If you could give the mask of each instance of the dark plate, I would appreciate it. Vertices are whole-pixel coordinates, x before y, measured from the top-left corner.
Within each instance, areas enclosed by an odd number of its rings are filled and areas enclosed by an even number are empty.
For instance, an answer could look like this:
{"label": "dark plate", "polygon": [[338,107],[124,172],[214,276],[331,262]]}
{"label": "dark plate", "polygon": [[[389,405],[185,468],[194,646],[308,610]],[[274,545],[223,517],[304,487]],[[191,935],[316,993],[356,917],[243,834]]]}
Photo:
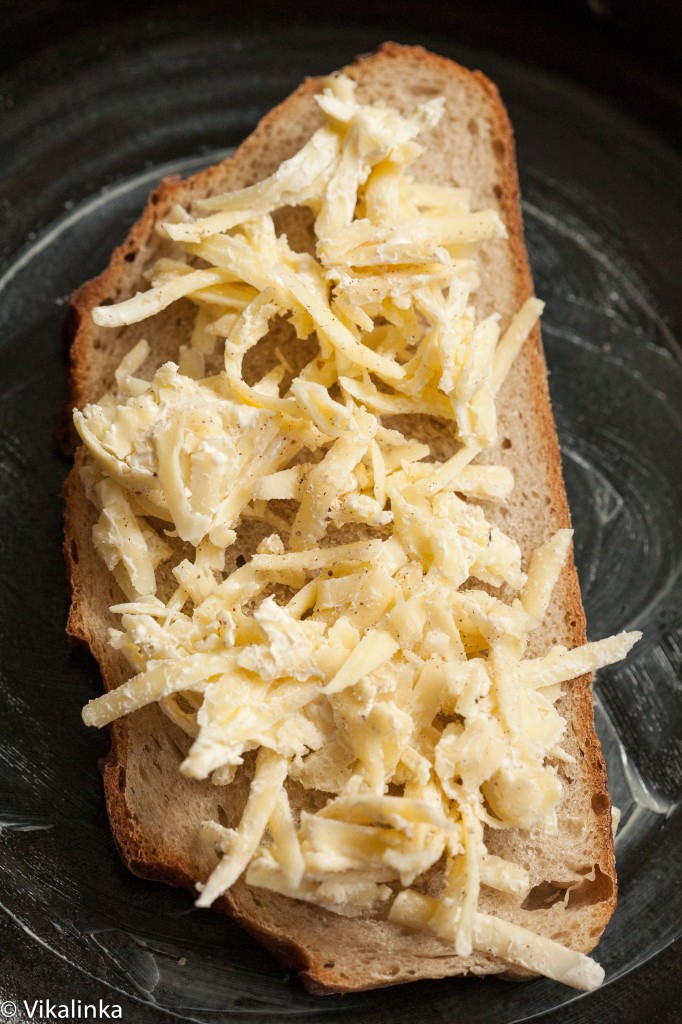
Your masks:
{"label": "dark plate", "polygon": [[[519,1022],[580,997],[548,980],[514,986],[490,979],[425,983],[349,997],[311,998],[231,921],[193,909],[189,895],[135,879],[120,865],[109,833],[96,764],[107,738],[81,726],[80,708],[101,686],[88,657],[69,649],[62,633],[68,605],[62,560],[59,487],[67,469],[51,440],[67,385],[59,339],[65,296],[83,280],[99,271],[138,213],[151,186],[166,172],[188,173],[217,159],[306,74],[329,72],[390,34],[335,26],[281,27],[277,33],[180,31],[176,23],[152,34],[141,21],[124,26],[115,39],[87,33],[18,66],[0,84],[6,108],[0,129],[6,224],[0,292],[0,540],[2,544],[0,726],[0,875],[4,908],[42,947],[41,958],[58,956],[113,989],[195,1021],[353,1020]],[[597,685],[597,715],[615,802],[624,810],[617,848],[622,898],[597,953],[611,985],[673,941],[682,916],[675,848],[679,840],[680,739],[679,665],[682,628],[674,598],[679,564],[681,377],[676,342],[682,317],[676,260],[682,218],[677,199],[681,161],[652,134],[591,94],[540,71],[424,34],[419,41],[470,66],[482,67],[499,85],[516,129],[528,245],[538,294],[547,301],[544,335],[591,638],[636,626],[646,634],[627,666],[604,671]],[[7,999],[31,995],[16,977]]]}

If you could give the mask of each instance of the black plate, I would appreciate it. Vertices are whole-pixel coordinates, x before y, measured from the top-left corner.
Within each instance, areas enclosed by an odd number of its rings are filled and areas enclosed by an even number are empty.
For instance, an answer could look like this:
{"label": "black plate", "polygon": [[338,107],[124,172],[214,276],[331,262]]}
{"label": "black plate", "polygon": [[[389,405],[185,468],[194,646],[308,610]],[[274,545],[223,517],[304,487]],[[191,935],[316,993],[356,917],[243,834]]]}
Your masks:
{"label": "black plate", "polygon": [[[0,475],[0,542],[3,546],[0,803],[2,904],[41,946],[42,963],[56,954],[89,976],[74,984],[74,996],[87,997],[98,978],[117,991],[197,1021],[298,1019],[384,1021],[521,1021],[580,997],[546,980],[515,987],[494,980],[426,983],[343,998],[311,998],[230,921],[192,909],[190,896],[135,879],[120,865],[108,830],[96,762],[106,749],[106,738],[82,727],[79,708],[100,686],[88,658],[68,649],[63,633],[67,604],[62,560],[59,488],[67,468],[51,441],[67,385],[59,338],[65,296],[84,279],[100,270],[161,175],[176,171],[185,174],[214,160],[247,134],[259,117],[306,75],[327,72],[392,35],[408,41],[404,33],[324,26],[279,28],[277,33],[191,30],[169,20],[167,32],[149,31],[142,20],[125,25],[113,39],[92,31],[19,66],[4,81],[5,114],[0,129],[6,224],[0,292]],[[591,637],[637,625],[646,636],[627,666],[603,672],[597,687],[598,724],[609,766],[612,793],[625,814],[617,848],[622,899],[597,953],[611,985],[674,939],[682,916],[675,860],[679,831],[680,746],[679,661],[682,632],[674,600],[679,560],[681,377],[676,342],[682,317],[675,248],[680,232],[680,160],[652,134],[590,93],[524,65],[423,34],[418,41],[488,73],[499,85],[516,129],[528,245],[538,294],[547,301],[544,334]],[[8,978],[6,998],[27,998],[26,978]]]}

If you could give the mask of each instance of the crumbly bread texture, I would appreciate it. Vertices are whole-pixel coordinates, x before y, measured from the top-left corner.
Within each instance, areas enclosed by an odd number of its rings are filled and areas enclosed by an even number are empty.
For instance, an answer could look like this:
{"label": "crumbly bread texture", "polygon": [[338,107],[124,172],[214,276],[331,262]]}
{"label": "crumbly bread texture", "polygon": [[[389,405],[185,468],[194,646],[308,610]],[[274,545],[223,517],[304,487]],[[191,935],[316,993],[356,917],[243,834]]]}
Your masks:
{"label": "crumbly bread texture", "polygon": [[[415,176],[429,182],[472,188],[472,209],[498,209],[510,237],[485,244],[480,255],[482,284],[474,297],[479,317],[498,310],[503,328],[533,289],[523,238],[512,130],[495,86],[485,77],[423,50],[390,43],[343,70],[357,82],[360,102],[382,101],[404,112],[428,98],[443,95],[447,103],[442,121],[419,138],[426,148],[414,169]],[[584,953],[594,948],[615,907],[616,883],[610,813],[603,758],[594,729],[590,676],[569,685],[556,707],[569,723],[564,748],[576,761],[558,768],[565,787],[556,836],[515,830],[485,831],[488,850],[521,865],[530,872],[532,888],[525,898],[482,888],[479,910],[514,922]],[[121,300],[146,287],[144,274],[172,245],[153,231],[174,202],[182,204],[260,181],[302,146],[322,120],[313,98],[322,82],[311,78],[263,119],[233,157],[185,181],[167,179],[153,193],[141,217],[100,277],[85,284],[72,296],[70,313],[72,405],[95,401],[111,386],[115,367],[140,337],[148,339],[152,353],[139,374],[148,378],[163,361],[174,359],[193,322],[194,307],[184,299],[145,323],[119,329],[101,329],[91,322],[92,307]],[[189,746],[189,739],[153,705],[113,724],[111,749],[103,769],[110,824],[123,860],[135,874],[191,889],[210,874],[218,856],[200,838],[199,822],[209,818],[236,827],[246,800],[252,764],[248,759],[233,785],[221,787],[184,778],[177,769]],[[522,978],[528,974],[482,952],[460,958],[434,934],[408,931],[375,914],[349,919],[263,889],[249,888],[242,879],[215,906],[232,914],[315,992],[352,991],[415,980],[473,973]],[[524,557],[570,521],[539,333],[536,326],[498,396],[499,444],[485,459],[512,469],[517,484],[507,504],[486,514],[520,543]],[[68,633],[88,644],[100,666],[106,688],[114,688],[131,674],[127,662],[107,645],[107,628],[116,624],[108,606],[122,598],[90,539],[96,512],[84,494],[77,472],[85,453],[81,448],[66,486],[66,554],[73,593]],[[541,654],[553,644],[579,645],[585,642],[585,621],[572,556],[559,579],[544,626],[533,634],[530,654]],[[435,457],[446,459],[456,448],[450,424],[411,416],[410,432],[431,445]],[[297,208],[283,212],[280,225],[294,247],[310,247],[310,212]],[[300,367],[311,355],[299,341],[294,344],[285,324],[273,328],[278,343]],[[250,554],[264,534],[252,521],[241,529],[230,557]],[[310,808],[317,798],[290,780],[286,785],[294,809]],[[257,349],[254,378],[268,370],[272,348],[267,339]]]}

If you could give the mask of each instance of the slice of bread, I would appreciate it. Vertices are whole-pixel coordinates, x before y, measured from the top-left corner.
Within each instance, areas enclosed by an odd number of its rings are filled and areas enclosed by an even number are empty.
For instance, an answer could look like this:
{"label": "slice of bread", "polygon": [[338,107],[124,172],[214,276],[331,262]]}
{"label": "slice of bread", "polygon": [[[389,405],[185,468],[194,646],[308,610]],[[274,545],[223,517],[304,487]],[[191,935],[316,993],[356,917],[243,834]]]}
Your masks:
{"label": "slice of bread", "polygon": [[[482,284],[475,296],[478,315],[500,312],[503,329],[533,289],[524,245],[512,130],[495,86],[483,76],[418,48],[386,44],[374,55],[361,58],[343,72],[356,81],[360,102],[382,101],[404,112],[430,96],[445,96],[445,113],[440,123],[420,136],[426,150],[413,169],[417,179],[472,188],[472,209],[496,208],[506,224],[509,237],[484,244],[481,255]],[[616,887],[610,809],[603,758],[594,728],[589,675],[568,686],[557,707],[568,723],[564,748],[576,760],[558,767],[565,786],[556,836],[504,829],[485,836],[489,850],[528,869],[533,888],[523,897],[482,889],[480,908],[585,953],[595,946],[615,907]],[[115,367],[140,337],[148,339],[152,351],[140,374],[148,378],[163,361],[174,359],[192,324],[193,306],[184,299],[144,323],[119,329],[100,329],[92,323],[91,308],[123,299],[146,287],[144,274],[171,244],[153,231],[175,202],[189,207],[193,200],[251,184],[264,178],[302,146],[322,120],[313,98],[322,81],[309,80],[264,118],[232,158],[185,181],[165,180],[152,195],[141,217],[100,277],[86,284],[72,297],[70,316],[73,405],[94,401],[111,385]],[[252,762],[248,760],[233,784],[225,788],[184,778],[177,769],[188,748],[188,738],[153,705],[113,724],[111,749],[104,768],[106,798],[113,833],[124,861],[137,874],[191,889],[213,869],[217,855],[200,840],[199,822],[210,818],[235,827],[246,799]],[[467,973],[527,977],[527,972],[482,952],[463,958],[433,934],[410,932],[380,917],[346,918],[263,889],[249,888],[242,879],[217,904],[259,937],[285,965],[299,971],[306,986],[315,992],[346,991]],[[499,445],[485,459],[511,468],[517,483],[508,504],[487,514],[518,541],[525,557],[559,529],[570,524],[539,331],[536,327],[498,395]],[[101,668],[106,688],[115,687],[131,674],[126,662],[107,645],[107,628],[116,623],[107,608],[121,596],[92,544],[91,532],[96,513],[85,494],[77,470],[84,457],[82,448],[66,485],[66,554],[73,593],[68,633],[88,643]],[[557,642],[572,647],[585,642],[585,621],[572,557],[559,578],[544,625],[532,635],[531,654],[540,654]],[[424,416],[416,430],[441,460],[454,451],[453,431]],[[310,245],[310,216],[306,210],[285,210],[280,224],[295,248]],[[254,527],[240,531],[237,554],[249,554],[261,538]],[[315,796],[289,783],[292,806],[308,806]],[[266,370],[269,345],[257,349]]]}

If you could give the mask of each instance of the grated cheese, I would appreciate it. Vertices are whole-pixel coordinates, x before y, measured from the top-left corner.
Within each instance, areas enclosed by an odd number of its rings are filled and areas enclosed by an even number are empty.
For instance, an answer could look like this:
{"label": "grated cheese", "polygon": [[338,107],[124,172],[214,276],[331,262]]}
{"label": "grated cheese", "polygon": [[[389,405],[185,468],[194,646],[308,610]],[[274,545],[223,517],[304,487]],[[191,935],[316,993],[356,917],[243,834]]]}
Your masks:
{"label": "grated cheese", "polygon": [[[508,469],[475,461],[497,438],[495,397],[542,311],[541,301],[528,299],[501,335],[497,313],[478,321],[471,297],[479,282],[477,251],[485,241],[507,236],[497,212],[471,209],[469,190],[414,182],[407,171],[421,151],[417,136],[441,117],[444,100],[429,100],[404,117],[388,107],[357,104],[352,81],[336,75],[318,99],[324,122],[302,149],[263,182],[172,210],[161,230],[185,256],[158,260],[146,291],[92,312],[94,323],[108,328],[137,323],[183,298],[197,309],[194,325],[176,358],[143,378],[151,347],[143,339],[120,361],[113,392],[73,416],[91,458],[83,479],[100,512],[92,540],[128,600],[112,605],[122,628],[110,632],[110,643],[132,664],[133,678],[83,709],[85,723],[100,726],[155,701],[193,741],[181,770],[186,776],[229,786],[247,751],[258,751],[248,802],[236,829],[205,822],[202,836],[220,855],[196,902],[208,907],[246,871],[246,881],[350,917],[385,906],[396,925],[431,929],[463,957],[478,949],[579,988],[598,986],[604,973],[589,958],[477,909],[484,886],[522,897],[532,884],[525,868],[487,853],[483,826],[552,832],[563,789],[553,761],[569,758],[560,746],[566,725],[554,706],[562,683],[626,656],[639,634],[634,633],[526,659],[529,633],[542,622],[571,546],[571,530],[561,530],[532,554],[526,574],[517,542],[487,521],[486,503],[505,502],[515,483]],[[244,380],[243,359],[269,332],[274,318],[287,319],[297,339],[315,336],[320,351],[302,368],[276,346],[277,365],[258,382]],[[433,460],[430,448],[381,422],[395,414],[437,416],[449,422],[461,446],[447,462]],[[315,255],[296,251],[275,228],[274,213],[287,206],[308,206],[315,216]],[[244,521],[262,520],[269,532],[241,568],[224,569]],[[286,779],[330,796],[319,811],[293,816]],[[442,871],[444,891],[438,902],[414,889],[430,871]],[[166,601],[159,597],[156,570],[176,557],[169,570],[177,589]],[[205,371],[221,338],[225,367],[211,377]],[[193,557],[174,555],[173,538],[195,549]]]}

